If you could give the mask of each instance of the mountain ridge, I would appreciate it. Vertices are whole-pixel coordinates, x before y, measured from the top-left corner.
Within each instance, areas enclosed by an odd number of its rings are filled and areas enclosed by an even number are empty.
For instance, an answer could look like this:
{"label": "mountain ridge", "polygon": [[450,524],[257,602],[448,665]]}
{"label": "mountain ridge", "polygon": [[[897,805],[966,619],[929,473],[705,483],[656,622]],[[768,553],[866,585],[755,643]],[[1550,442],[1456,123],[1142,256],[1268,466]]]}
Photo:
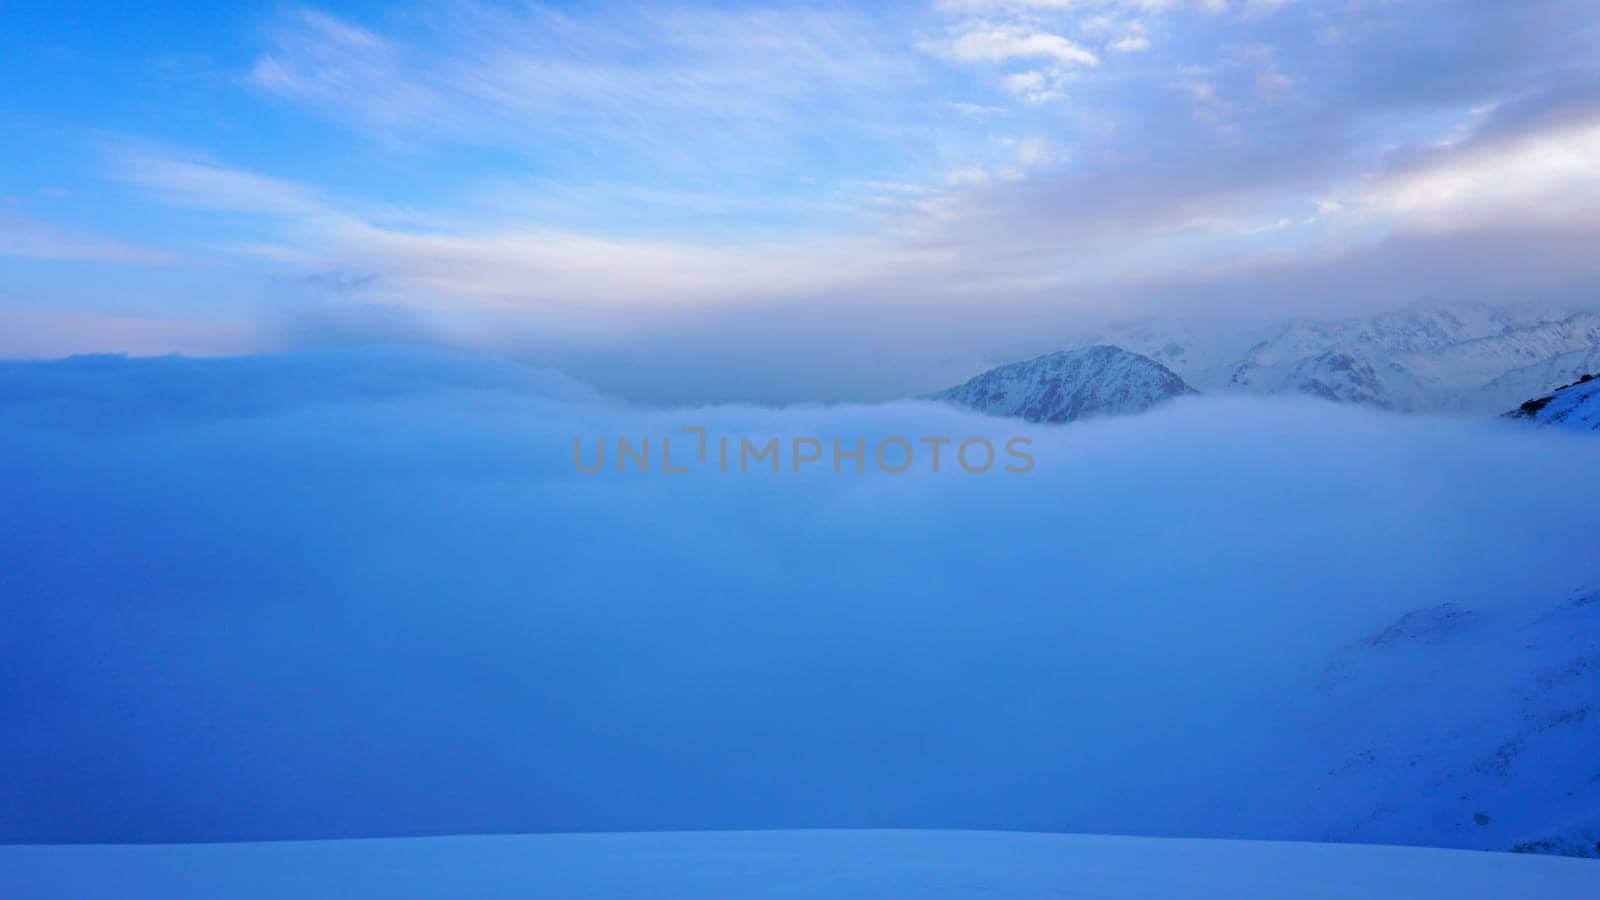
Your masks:
{"label": "mountain ridge", "polygon": [[1574,382],[1560,387],[1549,394],[1526,401],[1518,408],[1505,413],[1505,417],[1580,431],[1600,431],[1600,378],[1589,373]]}
{"label": "mountain ridge", "polygon": [[1295,318],[1256,326],[1185,316],[1166,321],[1146,319],[1116,323],[1068,337],[1063,343],[1068,349],[1109,343],[1164,365],[1201,392],[1296,393],[1402,412],[1445,412],[1488,415],[1600,367],[1600,312],[1590,308],[1428,301],[1384,313],[1336,319]]}

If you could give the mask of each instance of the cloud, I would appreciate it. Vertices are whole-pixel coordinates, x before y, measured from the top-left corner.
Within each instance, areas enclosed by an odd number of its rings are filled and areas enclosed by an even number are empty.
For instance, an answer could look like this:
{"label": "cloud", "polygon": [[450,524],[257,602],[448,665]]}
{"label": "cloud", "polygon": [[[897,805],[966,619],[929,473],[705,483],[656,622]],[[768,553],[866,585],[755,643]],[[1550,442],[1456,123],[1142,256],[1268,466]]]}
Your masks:
{"label": "cloud", "polygon": [[1035,102],[1051,99],[1058,94],[1049,87],[1050,80],[1045,73],[1038,71],[1028,71],[1008,75],[1002,81],[1003,86],[1009,92],[1027,97]]}
{"label": "cloud", "polygon": [[977,104],[961,101],[950,101],[949,106],[965,114],[976,116],[1005,115],[1009,112],[1005,107]]}
{"label": "cloud", "polygon": [[1357,198],[1373,212],[1395,218],[1406,227],[1447,230],[1559,223],[1600,227],[1600,121],[1593,120],[1445,147],[1377,178]]}
{"label": "cloud", "polygon": [[162,200],[201,208],[292,217],[315,217],[330,214],[330,207],[315,190],[292,182],[224,166],[198,155],[189,155],[149,148],[126,147],[113,152],[113,175],[127,182],[152,191]]}
{"label": "cloud", "polygon": [[[398,305],[460,314],[503,313],[545,319],[545,328],[609,321],[624,311],[725,303],[758,304],[769,297],[826,293],[900,269],[914,270],[930,261],[928,254],[871,239],[751,240],[738,243],[611,237],[553,228],[475,226],[440,217],[410,217],[402,227],[386,223],[382,214],[289,181],[260,175],[182,153],[168,156],[147,150],[114,157],[113,173],[170,204],[252,215],[277,229],[270,240],[230,245],[233,253],[270,260],[299,273],[302,281],[342,291],[349,279],[328,282],[328,273],[357,272],[362,292]],[[900,184],[892,193],[908,197],[926,196],[925,186]]]}
{"label": "cloud", "polygon": [[26,216],[0,211],[0,256],[67,261],[102,262],[141,265],[171,265],[184,261],[181,255],[157,249],[137,246],[114,239],[63,228]]}
{"label": "cloud", "polygon": [[[0,368],[0,534],[6,534],[7,726],[30,737],[0,746],[0,841],[226,840],[419,833],[912,826],[1320,839],[1368,801],[1405,806],[1411,781],[1341,791],[1326,762],[1361,750],[1327,715],[1354,715],[1366,730],[1413,734],[1405,708],[1333,703],[1316,680],[1337,653],[1418,608],[1547,608],[1594,578],[1600,480],[1535,476],[1587,469],[1594,443],[1486,423],[1398,417],[1324,404],[1200,398],[1139,417],[1042,428],[926,404],[641,410],[597,400],[561,377],[487,359],[386,352],[213,360],[83,360]],[[572,439],[647,437],[689,450],[684,424],[720,435],[876,442],[893,435],[1030,437],[1037,466],[1029,475],[850,472],[579,474]],[[1503,692],[1495,656],[1451,708],[1469,714]],[[1420,843],[1448,838],[1422,824],[1383,839]],[[1547,758],[1529,746],[1517,765]]]}
{"label": "cloud", "polygon": [[[361,273],[360,302],[421,313],[412,334],[558,360],[624,394],[676,401],[708,397],[773,400],[902,395],[933,389],[940,359],[967,359],[1002,346],[1010,353],[1047,351],[1052,334],[1067,335],[1075,318],[1162,307],[1174,295],[1196,308],[1272,309],[1280,296],[1297,296],[1313,307],[1407,303],[1423,293],[1463,289],[1479,300],[1519,271],[1519,297],[1558,288],[1564,271],[1581,280],[1594,276],[1570,253],[1547,258],[1548,273],[1514,266],[1491,278],[1464,260],[1439,264],[1441,249],[1387,239],[1423,221],[1414,200],[1386,206],[1374,185],[1392,186],[1422,170],[1402,169],[1351,184],[1311,170],[1284,170],[1275,185],[1238,158],[1197,180],[1186,170],[1104,170],[1042,134],[1002,141],[1003,153],[982,164],[952,168],[939,183],[863,184],[876,198],[889,230],[846,237],[759,235],[740,240],[621,238],[598,233],[413,215],[403,225],[303,187],[179,155],[176,166],[148,160],[138,171],[174,176],[146,180],[177,205],[217,205],[228,199],[272,228],[268,239],[233,246],[233,252],[268,261],[311,287],[323,273]],[[896,333],[901,353],[887,357],[847,334],[877,334]],[[1361,288],[1339,291],[1345,265]],[[1015,321],[1054,322],[1019,335]],[[194,199],[176,191],[227,187]],[[1458,231],[1491,227],[1485,219],[1462,224]],[[273,330],[280,339],[300,340],[298,331]],[[1471,259],[1493,259],[1477,247]]]}
{"label": "cloud", "polygon": [[[1490,4],[1448,3],[1421,17],[1390,4],[1351,9],[1288,3],[1267,15],[1239,3],[1216,15],[1193,4],[955,4],[894,10],[520,9],[469,4],[358,17],[292,12],[271,20],[248,80],[295,128],[347,130],[335,164],[289,139],[280,151],[176,144],[160,135],[113,146],[108,167],[121,233],[96,240],[10,227],[11,251],[131,258],[121,248],[179,241],[212,272],[203,288],[174,279],[130,291],[125,310],[158,321],[179,301],[240,324],[291,301],[402,308],[449,335],[577,362],[617,391],[678,400],[750,389],[743,399],[888,396],[922,387],[950,359],[1045,348],[1079,321],[1154,309],[1250,308],[1319,314],[1495,285],[1522,294],[1511,276],[1484,279],[1482,260],[1495,256],[1530,290],[1570,298],[1600,283],[1576,247],[1593,238],[1591,148],[1600,68],[1580,45],[1588,18],[1559,3],[1513,16]],[[1494,247],[1530,249],[1518,227],[1546,241],[1548,272],[1509,260]],[[1137,35],[1150,43],[1141,53],[1117,53],[1111,45]],[[895,355],[871,345],[878,328],[896,335]],[[804,360],[826,350],[826,373]],[[725,378],[729,359],[750,374]]]}
{"label": "cloud", "polygon": [[703,153],[717,140],[766,141],[797,133],[815,133],[821,126],[810,114],[820,108],[839,112],[869,107],[916,75],[871,19],[842,10],[683,10],[558,12],[538,5],[515,9],[468,3],[426,13],[381,32],[313,11],[284,18],[271,32],[270,45],[253,66],[250,79],[260,90],[318,111],[345,126],[366,129],[383,139],[428,143],[508,145],[547,153],[550,146],[567,145],[618,160],[647,150],[659,164],[673,145],[692,140]]}
{"label": "cloud", "polygon": [[161,318],[95,312],[28,308],[0,310],[0,358],[13,359],[52,358],[85,353],[122,353],[152,355],[174,353],[218,354],[251,352],[264,348],[257,328],[251,323],[202,321],[172,316]]}
{"label": "cloud", "polygon": [[1047,139],[1036,137],[1020,142],[1018,149],[1018,161],[1020,165],[1030,168],[1054,163],[1060,160],[1060,155]]}
{"label": "cloud", "polygon": [[402,50],[373,32],[327,14],[312,10],[299,10],[275,28],[275,47],[255,60],[249,78],[258,87],[273,94],[293,98],[327,110],[336,110],[385,127],[402,127],[447,111],[448,99],[434,86],[419,78]]}
{"label": "cloud", "polygon": [[1074,68],[1099,66],[1101,58],[1079,44],[1059,34],[1041,30],[1030,24],[993,22],[981,20],[965,23],[952,30],[952,36],[946,41],[924,43],[923,49],[960,64],[998,64],[1021,61],[1046,67],[1007,74],[1000,79],[1003,89],[1036,104],[1061,98]]}
{"label": "cloud", "polygon": [[963,62],[1000,62],[1018,59],[1046,59],[1063,66],[1094,66],[1100,64],[1097,56],[1070,40],[1057,34],[1029,30],[1021,26],[1001,25],[978,25],[957,35],[949,44],[949,53],[953,59]]}
{"label": "cloud", "polygon": [[413,233],[354,224],[330,233],[332,256],[353,258],[359,266],[383,271],[386,278],[443,304],[477,303],[526,309],[629,307],[727,302],[758,303],[770,292],[823,292],[852,277],[853,261],[823,245],[812,248],[801,242],[770,246],[701,245],[682,242],[613,239],[558,231],[535,230],[453,233]]}

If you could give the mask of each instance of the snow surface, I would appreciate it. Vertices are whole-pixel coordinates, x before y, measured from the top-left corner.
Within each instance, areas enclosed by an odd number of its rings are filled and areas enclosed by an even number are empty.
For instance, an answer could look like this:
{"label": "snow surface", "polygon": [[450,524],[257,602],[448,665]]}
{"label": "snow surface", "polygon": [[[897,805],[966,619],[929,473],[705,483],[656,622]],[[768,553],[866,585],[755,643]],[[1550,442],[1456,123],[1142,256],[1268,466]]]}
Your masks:
{"label": "snow surface", "polygon": [[90,900],[153,896],[167,900],[356,898],[586,898],[769,898],[773,900],[919,900],[923,898],[1186,898],[1338,900],[1384,898],[1592,900],[1600,886],[1600,861],[1406,847],[961,831],[772,831],[488,836],[238,844],[115,846],[0,846],[0,886],[15,900]]}
{"label": "snow surface", "polygon": [[1175,397],[1197,393],[1172,371],[1150,359],[1112,346],[1097,346],[1068,351],[1062,351],[989,370],[956,387],[932,395],[930,399],[954,403],[993,415],[1017,417],[1034,423],[1065,423],[1092,416],[1138,413]]}
{"label": "snow surface", "polygon": [[1600,344],[1557,356],[1529,366],[1513,370],[1497,377],[1477,391],[1482,407],[1503,410],[1509,409],[1529,399],[1548,395],[1559,386],[1571,384],[1586,374],[1600,373]]}
{"label": "snow surface", "polygon": [[1600,431],[1600,378],[1590,377],[1585,381],[1579,381],[1562,387],[1553,393],[1528,401],[1516,410],[1506,414],[1513,418],[1526,419],[1564,429],[1586,432]]}

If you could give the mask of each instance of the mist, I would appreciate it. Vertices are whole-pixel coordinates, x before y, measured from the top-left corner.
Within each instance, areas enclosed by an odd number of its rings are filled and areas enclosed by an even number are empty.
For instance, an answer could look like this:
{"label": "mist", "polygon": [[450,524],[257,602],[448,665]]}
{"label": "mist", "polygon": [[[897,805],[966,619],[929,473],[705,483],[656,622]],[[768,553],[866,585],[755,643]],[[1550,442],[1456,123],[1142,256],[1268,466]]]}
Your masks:
{"label": "mist", "polygon": [[[1191,397],[1142,416],[1049,427],[991,418],[928,403],[643,409],[605,398],[559,375],[495,360],[406,351],[367,351],[216,360],[91,358],[0,366],[0,592],[9,615],[0,637],[0,841],[193,841],[444,833],[808,827],[985,828],[1308,839],[1327,836],[1331,814],[1310,687],[1337,653],[1411,611],[1450,603],[1494,609],[1554,602],[1600,577],[1600,490],[1593,441],[1490,421],[1398,416],[1298,399]],[[690,425],[715,435],[879,441],[889,436],[1028,437],[1036,466],[1027,474],[906,471],[794,470],[582,473],[572,464],[573,439],[676,435]]]}

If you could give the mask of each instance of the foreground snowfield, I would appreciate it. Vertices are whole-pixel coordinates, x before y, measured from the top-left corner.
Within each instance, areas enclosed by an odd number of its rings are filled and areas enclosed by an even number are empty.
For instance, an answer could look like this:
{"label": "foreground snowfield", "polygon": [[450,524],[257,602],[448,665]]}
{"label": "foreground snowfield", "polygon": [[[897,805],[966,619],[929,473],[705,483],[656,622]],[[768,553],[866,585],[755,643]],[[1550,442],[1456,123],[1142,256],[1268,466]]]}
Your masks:
{"label": "foreground snowfield", "polygon": [[0,879],[14,898],[317,898],[573,897],[594,898],[799,898],[1091,897],[1242,898],[1593,898],[1600,889],[1600,862],[1556,857],[1386,846],[992,832],[863,830],[479,836],[235,844],[0,847]]}

